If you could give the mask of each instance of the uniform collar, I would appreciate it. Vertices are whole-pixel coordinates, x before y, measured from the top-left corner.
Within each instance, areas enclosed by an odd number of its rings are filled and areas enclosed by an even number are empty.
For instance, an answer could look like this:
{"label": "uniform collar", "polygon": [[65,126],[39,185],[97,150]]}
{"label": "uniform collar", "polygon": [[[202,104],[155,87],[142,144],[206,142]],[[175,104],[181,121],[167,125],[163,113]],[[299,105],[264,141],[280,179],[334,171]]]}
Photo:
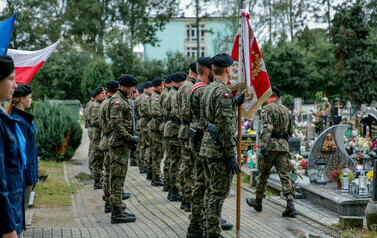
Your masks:
{"label": "uniform collar", "polygon": [[159,95],[161,94],[161,93],[155,90],[154,91],[155,93]]}
{"label": "uniform collar", "polygon": [[214,82],[217,82],[225,85],[221,79],[215,77]]}
{"label": "uniform collar", "polygon": [[270,100],[269,100],[267,104],[270,104],[272,102],[277,102],[277,98],[276,97],[274,98]]}
{"label": "uniform collar", "polygon": [[14,106],[13,105],[12,111],[14,114],[18,114],[19,115],[23,118],[24,118],[24,120],[30,124],[31,124],[34,118],[34,114],[33,116],[32,114],[25,111],[21,110]]}
{"label": "uniform collar", "polygon": [[171,86],[173,87],[171,89],[177,90],[179,89],[175,86]]}
{"label": "uniform collar", "polygon": [[197,79],[191,78],[193,77],[188,77],[187,80],[195,84],[196,80]]}
{"label": "uniform collar", "polygon": [[118,89],[119,94],[125,99],[128,100],[128,96],[126,92],[120,89]]}

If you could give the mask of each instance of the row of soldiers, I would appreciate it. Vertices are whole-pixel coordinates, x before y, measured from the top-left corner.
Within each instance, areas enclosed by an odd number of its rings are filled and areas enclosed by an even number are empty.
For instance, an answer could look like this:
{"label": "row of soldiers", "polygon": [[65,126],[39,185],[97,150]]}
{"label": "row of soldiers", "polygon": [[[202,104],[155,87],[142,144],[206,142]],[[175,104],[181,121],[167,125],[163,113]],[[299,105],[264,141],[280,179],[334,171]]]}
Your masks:
{"label": "row of soldiers", "polygon": [[[221,219],[222,206],[230,188],[233,175],[242,172],[236,160],[236,141],[237,109],[244,101],[244,95],[234,97],[227,85],[231,78],[233,61],[230,56],[224,53],[211,58],[202,56],[189,66],[189,74],[178,72],[166,76],[164,88],[162,78],[157,78],[150,82],[145,83],[142,89],[135,90],[137,79],[130,75],[122,75],[119,80],[119,89],[116,81],[107,82],[107,99],[103,88],[98,88],[92,93],[93,102],[88,103],[84,114],[89,124],[89,135],[91,142],[89,155],[90,161],[89,165],[95,182],[93,187],[97,189],[103,186],[105,206],[105,212],[111,212],[111,223],[132,222],[136,220],[135,214],[126,212],[122,199],[130,196],[122,193],[129,158],[132,166],[139,166],[140,173],[145,173],[153,186],[162,186],[164,191],[168,192],[168,201],[181,201],[181,208],[191,213],[187,237],[221,237],[222,228],[231,229],[232,225]],[[256,200],[248,198],[247,202],[251,207]],[[262,201],[257,197],[257,205]],[[163,174],[161,174],[161,165],[163,165]]]}

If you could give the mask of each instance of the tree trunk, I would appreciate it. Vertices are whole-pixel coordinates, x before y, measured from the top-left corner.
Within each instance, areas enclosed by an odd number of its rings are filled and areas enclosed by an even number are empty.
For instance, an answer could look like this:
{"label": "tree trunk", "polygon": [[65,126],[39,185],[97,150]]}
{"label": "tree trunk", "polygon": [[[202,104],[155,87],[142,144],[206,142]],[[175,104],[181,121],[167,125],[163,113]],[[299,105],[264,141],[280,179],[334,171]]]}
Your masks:
{"label": "tree trunk", "polygon": [[290,29],[291,41],[293,41],[293,13],[292,4],[292,0],[289,0],[289,13]]}

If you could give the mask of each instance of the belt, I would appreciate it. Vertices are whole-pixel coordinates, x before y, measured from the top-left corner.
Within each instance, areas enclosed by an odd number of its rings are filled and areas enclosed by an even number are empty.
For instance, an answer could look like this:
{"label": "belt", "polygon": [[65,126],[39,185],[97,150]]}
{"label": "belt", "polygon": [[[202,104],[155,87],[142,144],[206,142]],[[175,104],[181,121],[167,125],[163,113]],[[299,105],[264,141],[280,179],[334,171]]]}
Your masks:
{"label": "belt", "polygon": [[287,133],[281,134],[277,134],[279,133],[272,132],[271,134],[271,138],[278,139],[284,139],[288,141],[288,135]]}
{"label": "belt", "polygon": [[91,125],[88,127],[93,128],[98,128],[100,127]]}
{"label": "belt", "polygon": [[181,120],[180,124],[181,123],[180,125],[189,125],[189,122],[187,121]]}

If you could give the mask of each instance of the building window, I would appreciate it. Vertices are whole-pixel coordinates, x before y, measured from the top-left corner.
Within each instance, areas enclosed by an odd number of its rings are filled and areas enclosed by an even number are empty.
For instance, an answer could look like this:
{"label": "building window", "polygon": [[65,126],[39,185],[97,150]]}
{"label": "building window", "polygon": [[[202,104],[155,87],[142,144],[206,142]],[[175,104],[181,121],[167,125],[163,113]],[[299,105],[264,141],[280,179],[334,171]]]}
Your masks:
{"label": "building window", "polygon": [[[197,47],[187,47],[186,50],[186,54],[188,58],[193,57],[193,58],[197,58],[198,57],[197,54]],[[205,55],[205,47],[201,47],[199,52],[200,56],[204,57]]]}
{"label": "building window", "polygon": [[[190,42],[191,41],[197,41],[197,38],[196,25],[186,25],[187,29],[186,30],[186,35],[187,39],[186,40]],[[202,41],[202,43],[205,39],[205,26],[206,25],[202,24],[200,25],[199,26],[199,33],[200,41]]]}

